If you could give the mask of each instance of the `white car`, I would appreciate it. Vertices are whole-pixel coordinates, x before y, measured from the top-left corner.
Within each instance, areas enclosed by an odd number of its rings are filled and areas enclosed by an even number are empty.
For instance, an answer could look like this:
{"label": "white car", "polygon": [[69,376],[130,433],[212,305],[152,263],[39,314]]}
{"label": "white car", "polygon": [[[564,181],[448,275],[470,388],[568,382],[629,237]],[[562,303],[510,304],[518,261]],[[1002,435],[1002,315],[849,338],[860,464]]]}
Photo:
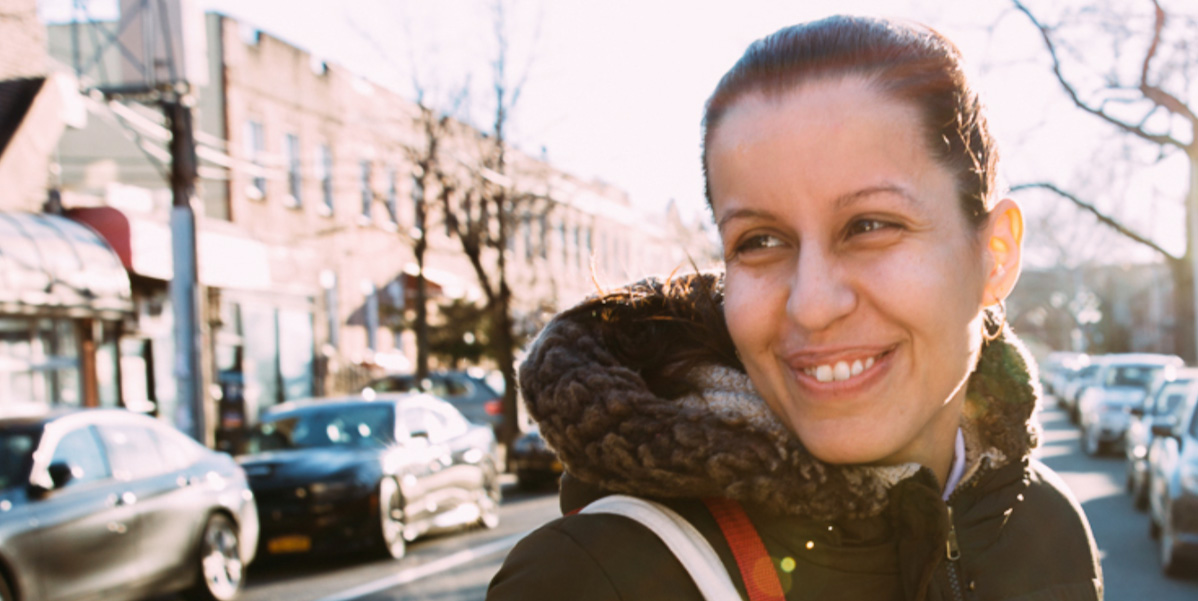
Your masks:
{"label": "white car", "polygon": [[1160,373],[1167,367],[1179,368],[1185,366],[1181,358],[1171,355],[1144,353],[1107,354],[1096,362],[1099,368],[1093,385],[1086,388],[1078,400],[1078,410],[1082,449],[1089,455],[1096,455],[1110,452],[1123,445],[1130,421],[1131,409],[1141,404],[1150,387],[1159,379]]}
{"label": "white car", "polygon": [[1131,409],[1125,444],[1126,464],[1126,487],[1132,497],[1135,508],[1142,511],[1148,508],[1148,452],[1153,440],[1153,426],[1159,423],[1163,424],[1178,419],[1177,415],[1184,405],[1191,383],[1198,381],[1198,368],[1184,368],[1180,369],[1166,368],[1159,382],[1145,398],[1142,404]]}

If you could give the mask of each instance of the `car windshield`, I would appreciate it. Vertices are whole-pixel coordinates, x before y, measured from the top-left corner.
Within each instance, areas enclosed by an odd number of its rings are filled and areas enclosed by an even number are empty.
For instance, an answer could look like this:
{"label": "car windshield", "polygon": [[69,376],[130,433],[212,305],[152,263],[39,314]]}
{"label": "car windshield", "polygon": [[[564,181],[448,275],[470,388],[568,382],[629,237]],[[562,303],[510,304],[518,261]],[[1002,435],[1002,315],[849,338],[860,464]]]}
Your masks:
{"label": "car windshield", "polygon": [[335,447],[344,446],[378,448],[386,447],[395,442],[394,419],[394,407],[390,404],[373,405],[327,406],[287,413],[263,422],[253,431],[247,449],[249,453],[282,450]]}
{"label": "car windshield", "polygon": [[1143,389],[1149,386],[1155,373],[1164,368],[1160,366],[1128,365],[1124,366],[1114,366],[1107,370],[1104,387],[1134,387]]}
{"label": "car windshield", "polygon": [[33,433],[25,431],[0,431],[0,491],[28,484],[32,453],[37,439]]}
{"label": "car windshield", "polygon": [[370,383],[368,386],[376,392],[409,392],[416,388],[417,380],[413,377],[390,377],[380,379]]}

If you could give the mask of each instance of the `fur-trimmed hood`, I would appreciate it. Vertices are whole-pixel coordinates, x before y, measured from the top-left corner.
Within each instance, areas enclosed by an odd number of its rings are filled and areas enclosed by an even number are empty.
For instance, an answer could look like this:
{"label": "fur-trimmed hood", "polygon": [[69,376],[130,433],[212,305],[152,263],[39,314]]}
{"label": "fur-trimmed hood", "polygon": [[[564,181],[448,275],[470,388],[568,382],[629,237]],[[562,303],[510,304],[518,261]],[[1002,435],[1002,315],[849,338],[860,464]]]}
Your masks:
{"label": "fur-trimmed hood", "polygon": [[[557,316],[541,333],[520,369],[520,385],[530,412],[571,476],[609,491],[669,498],[725,496],[780,514],[803,514],[827,520],[880,514],[895,483],[919,472],[919,466],[870,467],[829,465],[813,457],[758,396],[733,351],[721,313],[722,277],[710,273],[665,280],[651,279],[594,297]],[[1033,362],[1008,327],[1000,338],[985,345],[975,373],[970,377],[963,415],[971,473],[1026,458],[1037,443],[1038,430],[1032,418],[1038,394]]]}

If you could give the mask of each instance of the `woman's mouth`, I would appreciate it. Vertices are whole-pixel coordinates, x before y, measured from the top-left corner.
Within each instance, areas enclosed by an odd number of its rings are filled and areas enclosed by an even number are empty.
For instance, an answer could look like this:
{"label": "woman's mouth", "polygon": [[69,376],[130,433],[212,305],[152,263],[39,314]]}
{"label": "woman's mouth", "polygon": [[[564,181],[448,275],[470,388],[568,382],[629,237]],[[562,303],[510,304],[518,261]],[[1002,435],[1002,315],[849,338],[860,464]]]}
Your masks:
{"label": "woman's mouth", "polygon": [[870,368],[889,351],[873,356],[849,360],[839,360],[834,362],[802,368],[802,372],[821,383],[836,382],[842,382],[858,376]]}

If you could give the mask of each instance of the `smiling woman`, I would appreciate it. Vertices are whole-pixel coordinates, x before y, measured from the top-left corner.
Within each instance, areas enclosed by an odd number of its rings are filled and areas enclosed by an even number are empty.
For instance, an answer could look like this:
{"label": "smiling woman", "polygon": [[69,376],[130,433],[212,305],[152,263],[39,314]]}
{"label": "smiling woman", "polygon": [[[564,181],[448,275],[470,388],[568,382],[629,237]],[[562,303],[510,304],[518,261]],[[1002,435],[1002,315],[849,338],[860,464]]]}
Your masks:
{"label": "smiling woman", "polygon": [[919,25],[863,18],[835,17],[782,30],[753,44],[719,84],[706,107],[703,160],[708,198],[725,249],[725,273],[644,282],[599,296],[558,316],[542,333],[521,370],[522,391],[542,433],[564,463],[562,518],[539,529],[514,549],[490,587],[488,599],[708,599],[677,558],[687,554],[630,519],[586,510],[597,500],[619,493],[662,503],[714,550],[741,596],[750,599],[1101,599],[1102,583],[1093,540],[1081,509],[1053,472],[1029,457],[1039,431],[1032,417],[1038,393],[1030,360],[1006,324],[1001,305],[1019,276],[1023,227],[1019,205],[995,194],[996,149],[956,48],[938,33]]}

